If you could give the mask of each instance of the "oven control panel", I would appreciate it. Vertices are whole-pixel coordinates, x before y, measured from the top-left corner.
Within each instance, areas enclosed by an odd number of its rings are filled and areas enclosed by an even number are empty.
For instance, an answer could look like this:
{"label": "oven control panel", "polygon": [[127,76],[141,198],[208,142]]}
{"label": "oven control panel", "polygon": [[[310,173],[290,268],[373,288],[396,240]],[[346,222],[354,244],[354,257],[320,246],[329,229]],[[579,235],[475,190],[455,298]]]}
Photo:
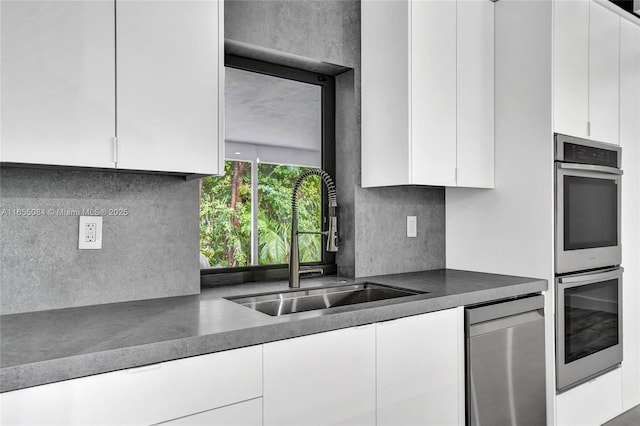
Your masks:
{"label": "oven control panel", "polygon": [[618,166],[618,152],[600,148],[587,146],[565,142],[563,145],[564,157],[564,161],[567,162],[605,166],[617,168]]}

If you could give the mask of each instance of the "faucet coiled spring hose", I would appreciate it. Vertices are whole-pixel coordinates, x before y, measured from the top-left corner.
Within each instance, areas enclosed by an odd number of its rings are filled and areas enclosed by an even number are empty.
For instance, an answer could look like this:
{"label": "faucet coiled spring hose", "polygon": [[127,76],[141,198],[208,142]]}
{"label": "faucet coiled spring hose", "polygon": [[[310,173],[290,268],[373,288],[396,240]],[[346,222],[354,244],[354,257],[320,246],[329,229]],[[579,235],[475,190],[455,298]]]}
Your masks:
{"label": "faucet coiled spring hose", "polygon": [[292,201],[292,216],[297,218],[297,196],[299,188],[303,180],[310,176],[315,175],[320,176],[324,182],[327,188],[329,209],[330,216],[335,216],[335,210],[337,206],[337,201],[335,185],[330,175],[325,171],[318,169],[311,169],[302,173],[298,178],[293,188]]}

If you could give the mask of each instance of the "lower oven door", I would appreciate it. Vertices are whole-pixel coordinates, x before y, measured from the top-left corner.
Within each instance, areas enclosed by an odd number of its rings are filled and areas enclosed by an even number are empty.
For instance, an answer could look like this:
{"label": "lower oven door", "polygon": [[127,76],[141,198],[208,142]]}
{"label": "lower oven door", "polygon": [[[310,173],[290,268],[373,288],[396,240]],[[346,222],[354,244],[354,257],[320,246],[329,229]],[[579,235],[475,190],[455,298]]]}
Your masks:
{"label": "lower oven door", "polygon": [[556,163],[556,219],[555,273],[560,274],[621,264],[620,226],[621,218],[620,202],[621,198],[621,170],[615,168],[578,164]]}
{"label": "lower oven door", "polygon": [[619,364],[622,360],[622,268],[613,268],[594,272],[558,277],[556,281],[556,354],[557,388],[563,390],[585,381]]}

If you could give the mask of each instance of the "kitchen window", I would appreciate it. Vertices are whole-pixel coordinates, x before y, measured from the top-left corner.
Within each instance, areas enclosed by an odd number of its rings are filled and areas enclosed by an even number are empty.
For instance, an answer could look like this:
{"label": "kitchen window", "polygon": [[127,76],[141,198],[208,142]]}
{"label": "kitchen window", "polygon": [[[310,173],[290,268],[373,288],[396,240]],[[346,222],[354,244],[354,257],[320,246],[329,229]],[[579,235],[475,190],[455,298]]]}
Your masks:
{"label": "kitchen window", "polygon": [[[225,158],[224,175],[204,178],[200,184],[200,255],[202,284],[213,284],[285,278],[287,274],[291,219],[291,197],[294,184],[299,175],[310,168],[322,168],[335,177],[334,104],[334,79],[330,76],[227,54],[225,58]],[[326,192],[317,175],[303,181],[299,195],[298,212],[299,230],[320,230],[325,220]],[[335,271],[335,254],[324,252],[322,237],[317,235],[300,235],[300,263],[322,267],[328,273]]]}

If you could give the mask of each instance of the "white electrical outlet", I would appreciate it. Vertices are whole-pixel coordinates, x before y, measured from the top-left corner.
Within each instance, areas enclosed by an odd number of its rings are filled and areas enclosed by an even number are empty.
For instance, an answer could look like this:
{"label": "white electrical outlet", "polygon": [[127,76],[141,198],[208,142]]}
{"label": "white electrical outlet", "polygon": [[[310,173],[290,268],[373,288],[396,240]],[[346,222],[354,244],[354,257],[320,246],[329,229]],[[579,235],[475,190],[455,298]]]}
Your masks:
{"label": "white electrical outlet", "polygon": [[96,241],[96,227],[97,227],[96,223],[86,223],[85,226],[85,242],[90,243],[92,243]]}
{"label": "white electrical outlet", "polygon": [[407,216],[407,237],[417,237],[417,216]]}
{"label": "white electrical outlet", "polygon": [[103,216],[80,216],[79,221],[79,228],[78,249],[102,249],[102,232]]}

